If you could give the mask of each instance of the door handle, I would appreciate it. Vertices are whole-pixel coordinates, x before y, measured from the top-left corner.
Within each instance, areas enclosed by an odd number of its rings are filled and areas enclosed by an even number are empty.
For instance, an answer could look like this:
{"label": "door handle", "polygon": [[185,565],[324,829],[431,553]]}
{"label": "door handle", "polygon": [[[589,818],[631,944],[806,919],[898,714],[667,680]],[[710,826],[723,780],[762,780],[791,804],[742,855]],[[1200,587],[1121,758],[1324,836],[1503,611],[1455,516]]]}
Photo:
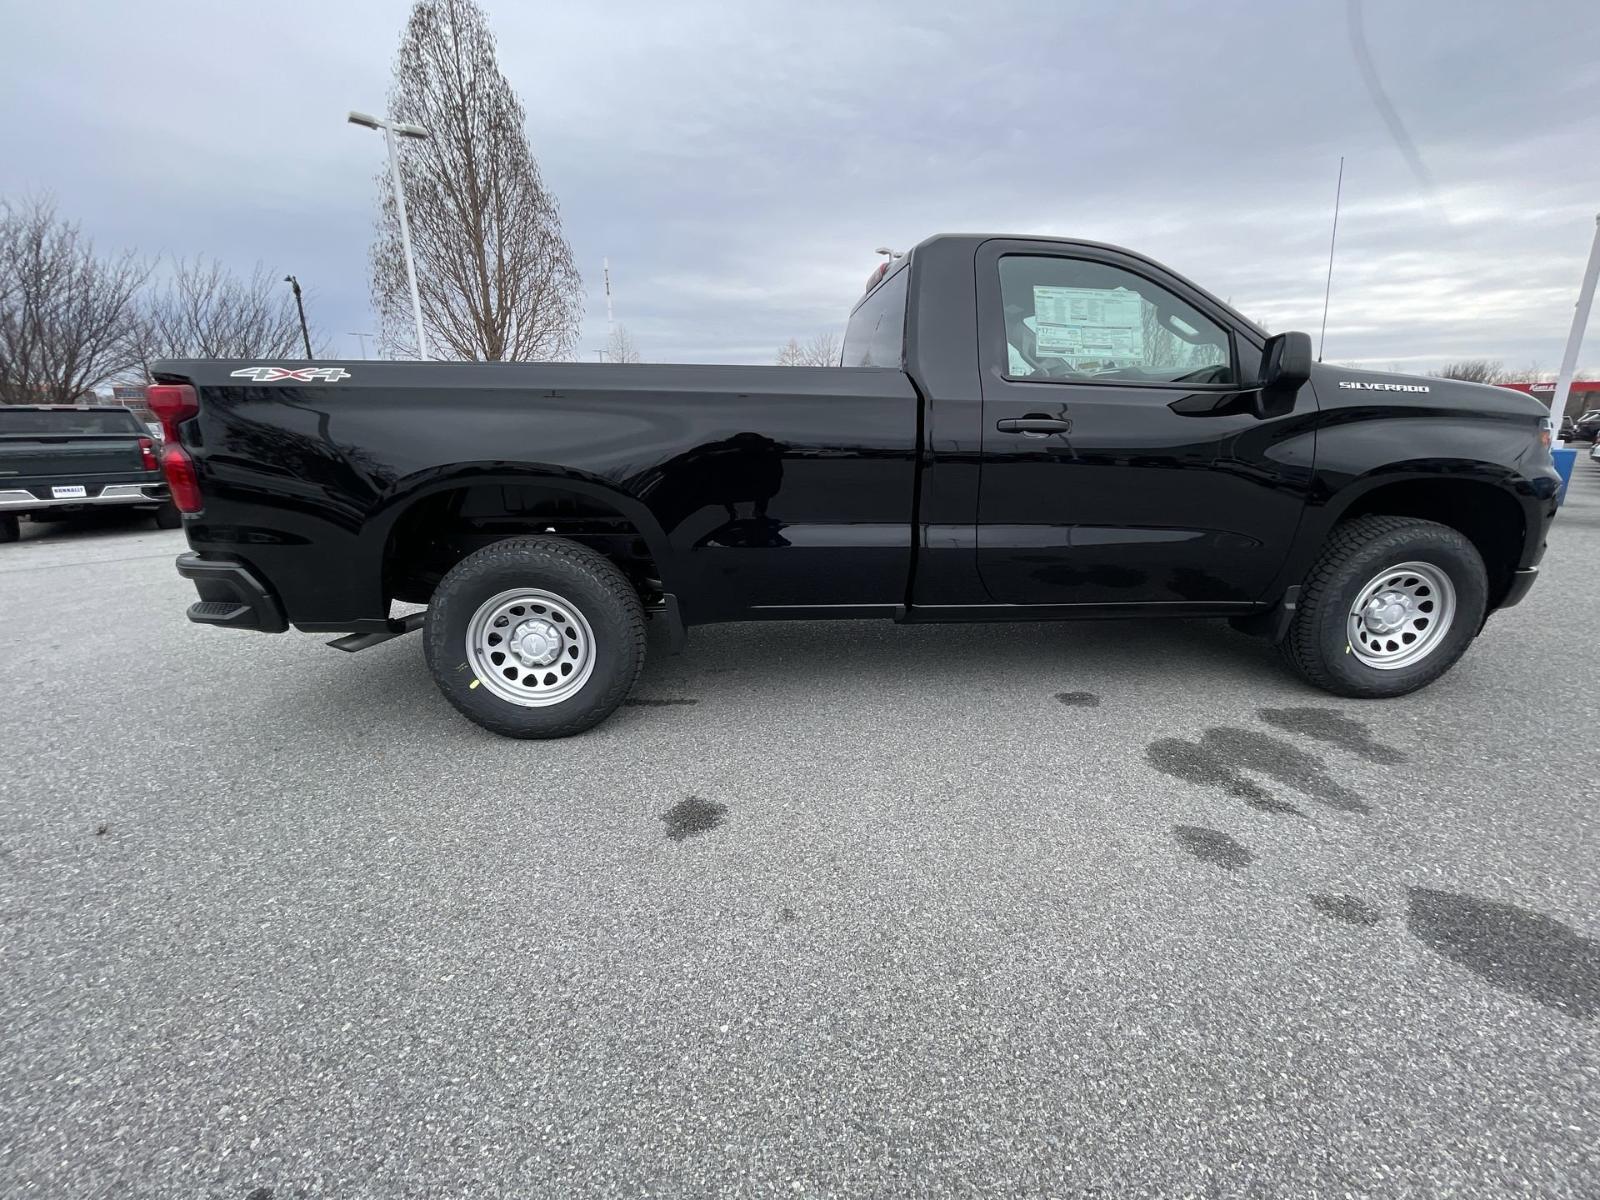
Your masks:
{"label": "door handle", "polygon": [[1071,431],[1072,423],[1070,419],[1048,416],[1044,414],[1029,414],[1022,418],[1011,418],[1001,419],[996,422],[996,427],[999,432],[1016,433],[1032,437],[1044,437],[1057,433],[1065,433]]}

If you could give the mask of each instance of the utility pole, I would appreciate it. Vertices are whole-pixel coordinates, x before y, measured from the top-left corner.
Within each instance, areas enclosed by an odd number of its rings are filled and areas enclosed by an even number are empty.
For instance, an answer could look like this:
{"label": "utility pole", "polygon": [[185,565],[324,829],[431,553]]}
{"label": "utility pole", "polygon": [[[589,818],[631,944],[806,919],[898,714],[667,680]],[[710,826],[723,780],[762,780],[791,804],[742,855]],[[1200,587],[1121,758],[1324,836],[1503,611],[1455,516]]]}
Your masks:
{"label": "utility pole", "polygon": [[293,293],[297,307],[304,345],[306,360],[314,360],[309,337],[308,328],[304,310],[301,285],[293,274],[284,276],[284,281],[291,284]]}
{"label": "utility pole", "polygon": [[368,356],[365,338],[369,336],[379,336],[369,331],[347,331],[349,335],[357,337],[362,359],[367,360]]}
{"label": "utility pole", "polygon": [[611,287],[609,277],[609,260],[607,256],[603,260],[604,285],[606,304],[608,331],[608,346],[614,334],[614,323]]}
{"label": "utility pole", "polygon": [[1559,443],[1561,423],[1566,407],[1582,341],[1588,322],[1597,281],[1600,276],[1600,215],[1596,215],[1596,233],[1595,233],[1582,282],[1566,347],[1550,407],[1550,418],[1553,424],[1552,435]]}

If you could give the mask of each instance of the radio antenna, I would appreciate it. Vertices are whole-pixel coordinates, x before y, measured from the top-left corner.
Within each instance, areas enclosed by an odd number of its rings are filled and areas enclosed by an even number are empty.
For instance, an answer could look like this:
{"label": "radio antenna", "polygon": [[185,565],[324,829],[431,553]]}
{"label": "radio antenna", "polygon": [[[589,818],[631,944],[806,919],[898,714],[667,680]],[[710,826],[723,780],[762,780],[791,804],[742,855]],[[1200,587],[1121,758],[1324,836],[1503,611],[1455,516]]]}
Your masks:
{"label": "radio antenna", "polygon": [[1322,361],[1325,340],[1329,301],[1331,297],[1331,280],[1337,231],[1337,226],[1342,190],[1342,175],[1345,156],[1341,156],[1339,164],[1330,246],[1327,279],[1325,286],[1325,295],[1324,310],[1318,348],[1318,363]]}

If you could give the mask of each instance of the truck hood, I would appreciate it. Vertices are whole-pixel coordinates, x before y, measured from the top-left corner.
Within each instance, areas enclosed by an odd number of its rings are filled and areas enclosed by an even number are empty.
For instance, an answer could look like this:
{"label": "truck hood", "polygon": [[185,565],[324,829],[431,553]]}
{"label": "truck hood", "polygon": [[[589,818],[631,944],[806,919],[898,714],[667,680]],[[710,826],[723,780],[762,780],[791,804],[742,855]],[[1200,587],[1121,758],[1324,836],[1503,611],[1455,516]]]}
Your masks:
{"label": "truck hood", "polygon": [[1546,406],[1529,394],[1506,388],[1431,376],[1418,376],[1372,371],[1319,363],[1312,368],[1312,379],[1319,401],[1324,408],[1365,406],[1377,403],[1391,405],[1444,406],[1450,408],[1536,418],[1549,415]]}

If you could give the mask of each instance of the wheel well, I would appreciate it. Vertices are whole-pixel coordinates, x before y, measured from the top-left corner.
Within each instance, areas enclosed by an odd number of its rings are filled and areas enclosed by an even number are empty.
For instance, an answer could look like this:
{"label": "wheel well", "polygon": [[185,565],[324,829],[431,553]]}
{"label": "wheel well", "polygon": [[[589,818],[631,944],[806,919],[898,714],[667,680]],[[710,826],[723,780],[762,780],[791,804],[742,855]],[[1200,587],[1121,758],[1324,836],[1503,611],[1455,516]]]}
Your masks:
{"label": "wheel well", "polygon": [[384,597],[410,603],[427,603],[441,578],[461,559],[486,545],[510,537],[542,533],[566,538],[601,552],[623,570],[647,601],[662,589],[658,569],[641,530],[615,507],[596,497],[547,485],[482,483],[453,488],[424,496],[407,508],[393,526],[386,542],[383,561]]}
{"label": "wheel well", "polygon": [[1473,542],[1484,562],[1489,577],[1489,608],[1497,606],[1509,590],[1523,550],[1527,522],[1520,506],[1512,496],[1493,485],[1475,480],[1414,480],[1385,484],[1360,497],[1343,514],[1342,519],[1379,514],[1425,519],[1454,528]]}

